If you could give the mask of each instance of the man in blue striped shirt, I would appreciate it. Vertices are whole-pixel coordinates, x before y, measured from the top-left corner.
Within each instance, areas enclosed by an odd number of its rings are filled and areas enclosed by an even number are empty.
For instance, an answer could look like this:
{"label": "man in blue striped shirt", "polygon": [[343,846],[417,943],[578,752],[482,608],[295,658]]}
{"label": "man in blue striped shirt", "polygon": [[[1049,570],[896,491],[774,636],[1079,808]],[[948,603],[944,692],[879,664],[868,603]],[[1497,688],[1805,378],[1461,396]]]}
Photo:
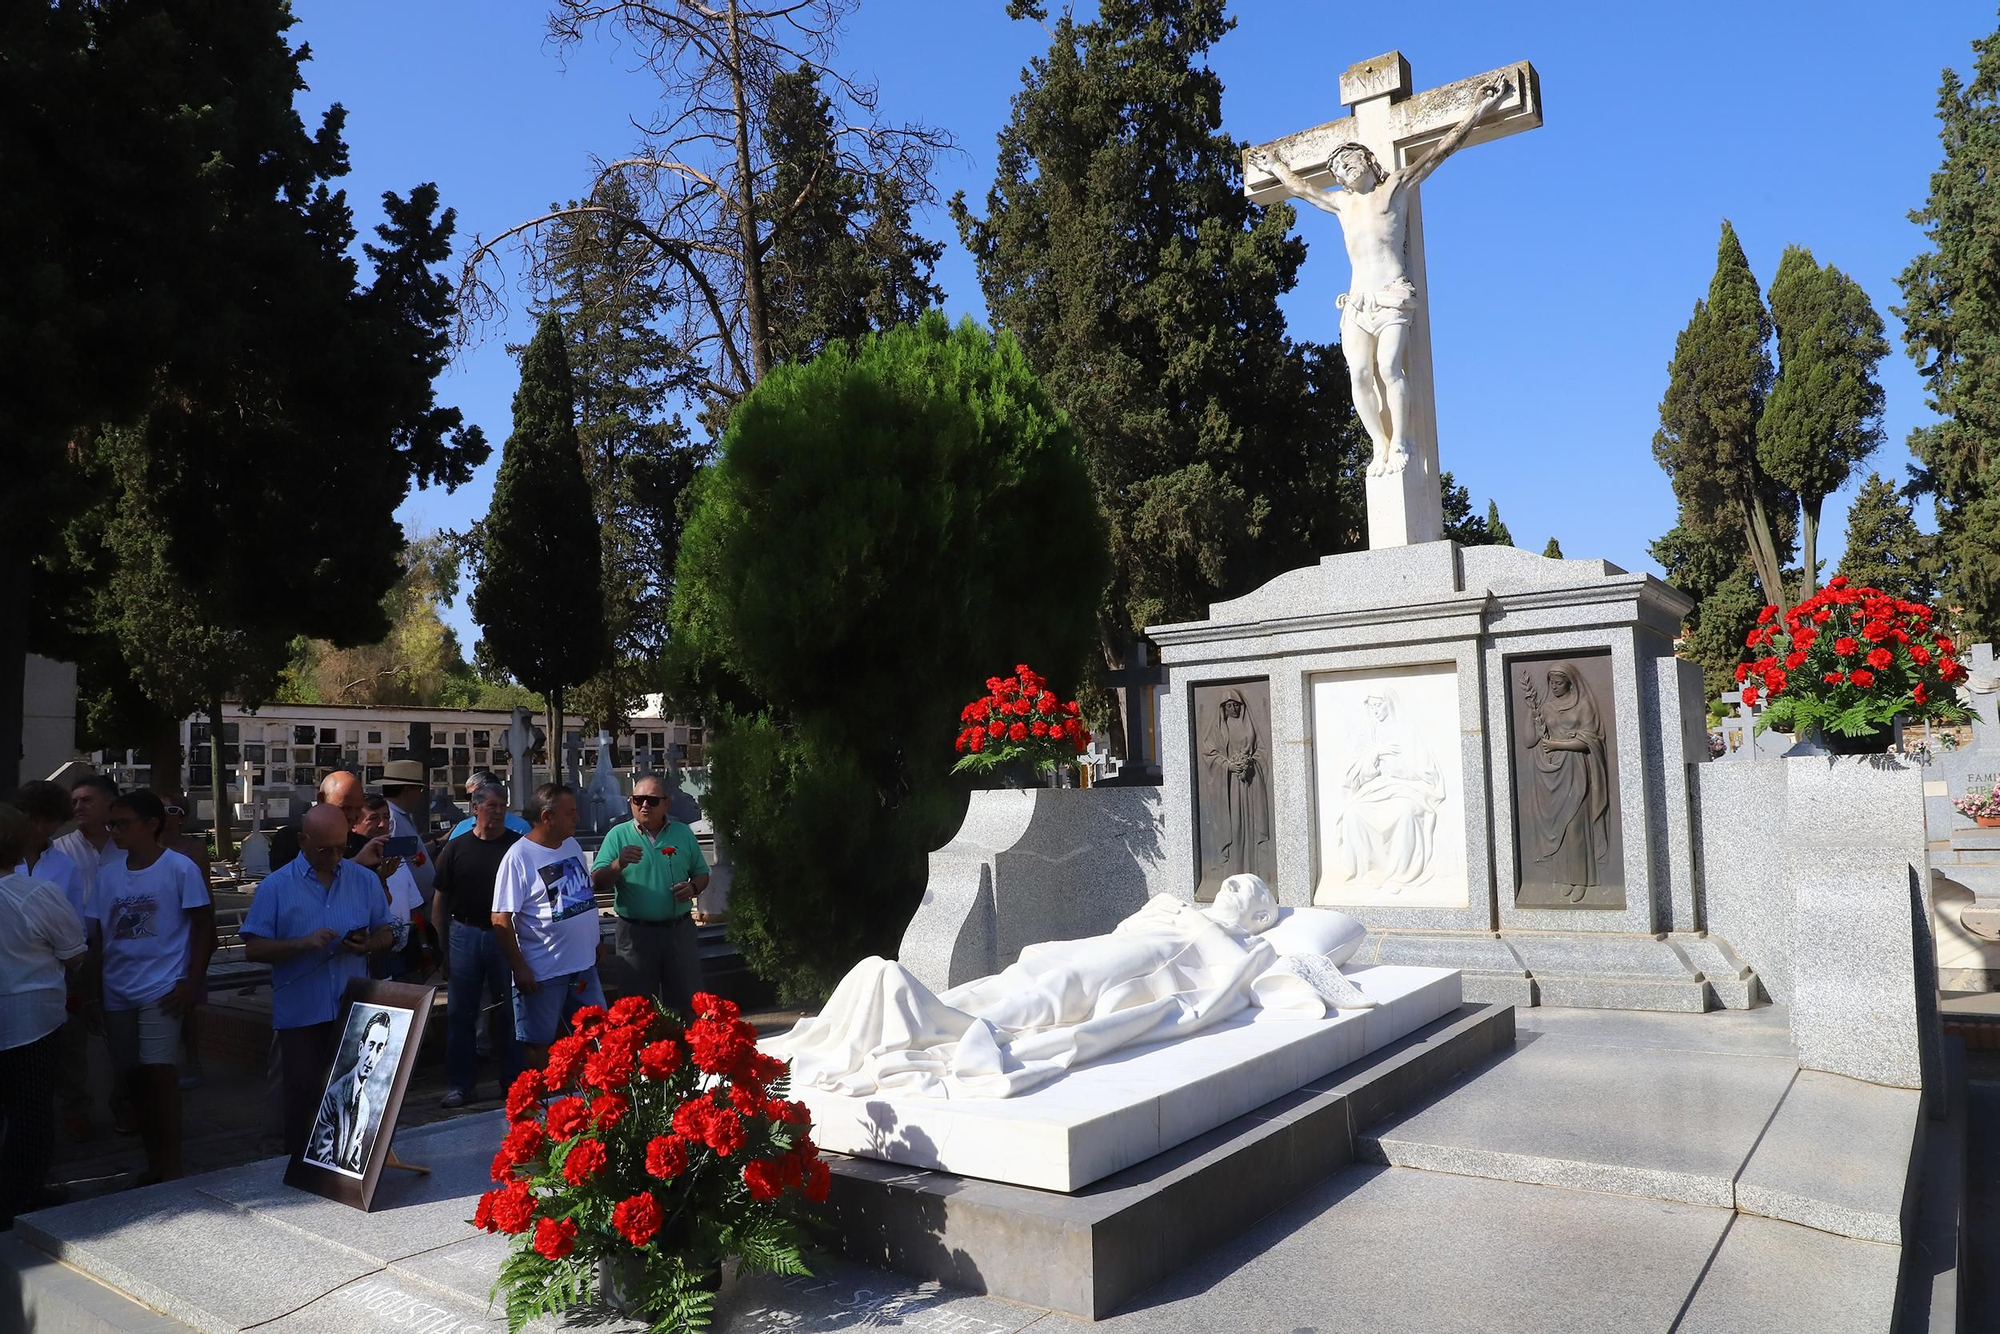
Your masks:
{"label": "man in blue striped shirt", "polygon": [[389,947],[392,937],[388,907],[378,872],[346,859],[349,825],[338,806],[318,805],[307,811],[299,829],[299,856],[260,882],[240,930],[248,961],[269,963],[272,973],[272,1022],[279,1042],[283,1079],[283,1123],[286,1153],[295,1154],[304,1147],[317,1108],[326,1072],[341,1039],[342,998],[351,979],[366,977],[368,953]]}

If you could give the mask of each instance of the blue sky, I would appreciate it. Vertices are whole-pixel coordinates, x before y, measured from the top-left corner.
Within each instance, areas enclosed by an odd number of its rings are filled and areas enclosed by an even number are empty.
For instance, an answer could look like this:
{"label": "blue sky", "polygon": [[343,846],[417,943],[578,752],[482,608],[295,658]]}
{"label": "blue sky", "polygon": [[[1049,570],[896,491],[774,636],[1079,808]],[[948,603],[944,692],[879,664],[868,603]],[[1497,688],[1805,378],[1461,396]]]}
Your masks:
{"label": "blue sky", "polygon": [[[1889,322],[1896,350],[1882,365],[1889,439],[1871,465],[1900,481],[1908,431],[1928,418],[1914,366],[1900,349],[1895,277],[1923,243],[1907,212],[1922,203],[1940,155],[1934,115],[1940,69],[1969,66],[1971,40],[1996,28],[1995,7],[1958,0],[1908,8],[1854,0],[1502,5],[1436,0],[1418,10],[1300,0],[1235,0],[1238,27],[1212,54],[1226,88],[1224,128],[1239,139],[1261,141],[1341,115],[1336,80],[1347,64],[1397,48],[1422,89],[1526,58],[1541,73],[1546,125],[1456,157],[1424,189],[1442,466],[1470,487],[1477,505],[1494,498],[1519,545],[1538,549],[1554,534],[1568,554],[1653,570],[1645,548],[1674,522],[1671,489],[1649,453],[1674,338],[1708,284],[1720,221],[1730,217],[1766,286],[1786,243],[1804,244],[1860,281]],[[635,142],[628,120],[655,105],[655,89],[625,55],[604,44],[559,54],[544,42],[544,7],[526,0],[295,0],[296,35],[313,46],[305,105],[346,104],[358,221],[372,226],[379,192],[436,180],[464,235],[494,232],[588,188],[590,155],[616,156]],[[951,129],[962,148],[939,165],[941,195],[964,188],[982,211],[998,133],[1025,62],[1047,46],[1040,27],[1006,20],[1003,0],[865,0],[843,38],[839,65],[880,84],[883,114]],[[516,377],[503,343],[525,338],[518,299],[513,324],[492,328],[439,382],[440,395],[486,429],[496,456],[469,487],[413,494],[398,513],[408,528],[465,527],[485,513]],[[1348,271],[1333,219],[1302,209],[1299,226],[1310,247],[1300,285],[1284,303],[1294,337],[1338,341],[1334,299]],[[972,264],[941,207],[918,223],[949,246],[936,274],[952,314],[985,315]],[[1850,488],[1826,508],[1830,556],[1838,553]],[[454,616],[468,645],[477,634],[461,611]]]}

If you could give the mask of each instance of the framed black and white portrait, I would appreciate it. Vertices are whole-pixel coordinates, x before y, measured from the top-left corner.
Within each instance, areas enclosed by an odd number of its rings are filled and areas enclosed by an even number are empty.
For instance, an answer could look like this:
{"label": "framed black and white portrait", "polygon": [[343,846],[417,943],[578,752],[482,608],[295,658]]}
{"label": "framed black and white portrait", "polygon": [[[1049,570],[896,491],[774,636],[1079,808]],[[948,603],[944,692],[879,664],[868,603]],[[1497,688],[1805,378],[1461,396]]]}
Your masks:
{"label": "framed black and white portrait", "polygon": [[286,1183],[368,1210],[383,1168],[391,1162],[390,1145],[432,1003],[434,988],[358,979],[349,986],[341,1038],[326,1075],[318,1107],[304,1149],[292,1158],[285,1175]]}

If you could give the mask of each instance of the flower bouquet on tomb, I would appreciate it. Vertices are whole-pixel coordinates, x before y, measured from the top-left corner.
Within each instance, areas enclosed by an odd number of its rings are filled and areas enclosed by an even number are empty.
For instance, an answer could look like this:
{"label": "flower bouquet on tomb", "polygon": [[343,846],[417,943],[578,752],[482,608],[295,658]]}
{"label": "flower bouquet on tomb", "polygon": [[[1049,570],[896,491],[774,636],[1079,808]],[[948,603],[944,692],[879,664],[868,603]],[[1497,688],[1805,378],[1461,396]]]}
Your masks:
{"label": "flower bouquet on tomb", "polygon": [[954,747],[961,757],[951,772],[990,773],[1006,766],[1020,765],[1046,775],[1058,765],[1070,763],[1089,746],[1092,734],[1083,727],[1077,700],[1061,700],[1027,664],[1019,664],[1014,676],[989,678],[986,682],[988,694],[964,706],[960,716],[962,727]]}
{"label": "flower bouquet on tomb", "polygon": [[1990,791],[1969,793],[1954,799],[1952,804],[1957,811],[1981,827],[2000,827],[2000,782],[1996,782]]}
{"label": "flower bouquet on tomb", "polygon": [[515,1239],[494,1290],[505,1294],[509,1330],[517,1333],[529,1321],[596,1301],[649,1322],[655,1334],[702,1329],[707,1323],[725,1259],[746,1269],[792,1275],[807,1273],[801,1252],[808,1212],[826,1199],[831,1174],[812,1141],[805,1105],[788,1099],[787,1063],[756,1051],[754,1031],[731,1002],[699,992],[693,1022],[685,1024],[644,996],[578,1011],[570,1033],[551,1044],[544,1070],[523,1072],[506,1098],[509,1127],[491,1167],[495,1187],[479,1199],[473,1225]]}
{"label": "flower bouquet on tomb", "polygon": [[1822,591],[1781,615],[1774,606],[1764,606],[1745,646],[1765,655],[1736,667],[1744,705],[1765,704],[1755,726],[1760,731],[1772,726],[1847,752],[1886,749],[1888,733],[1898,717],[1956,724],[1972,716],[1958,702],[1954,688],[1969,673],[1957,659],[1955,641],[1937,630],[1931,608],[1851,583],[1837,574]]}

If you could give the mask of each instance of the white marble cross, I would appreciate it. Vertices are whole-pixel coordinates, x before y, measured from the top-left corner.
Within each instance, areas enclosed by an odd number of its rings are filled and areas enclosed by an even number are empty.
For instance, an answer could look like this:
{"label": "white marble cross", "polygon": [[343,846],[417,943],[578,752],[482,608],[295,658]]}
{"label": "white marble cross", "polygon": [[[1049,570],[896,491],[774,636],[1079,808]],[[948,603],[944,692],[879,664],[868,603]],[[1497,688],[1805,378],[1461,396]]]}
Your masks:
{"label": "white marble cross", "polygon": [[[1430,149],[1457,134],[1445,151],[1539,127],[1543,119],[1538,74],[1526,61],[1412,95],[1409,63],[1396,51],[1352,65],[1339,79],[1340,101],[1351,108],[1350,115],[1245,151],[1245,193],[1255,202],[1270,203],[1298,193],[1301,186],[1320,192],[1337,183],[1353,190],[1353,181],[1336,176],[1330,160],[1343,145],[1360,144],[1391,174],[1421,162]],[[1370,549],[1439,540],[1443,530],[1422,222],[1417,183],[1435,162],[1398,187],[1403,203],[1384,231],[1401,246],[1400,268],[1410,290],[1376,305],[1374,291],[1351,291],[1342,329],[1345,344],[1358,311],[1364,323],[1407,325],[1400,353],[1403,374],[1396,381],[1399,444],[1407,445],[1407,467],[1400,458],[1383,468],[1383,439],[1376,440],[1377,459],[1366,480]],[[1352,260],[1358,237],[1357,220],[1342,217]],[[1293,179],[1288,185],[1270,165],[1273,159],[1288,166]],[[1358,404],[1375,391],[1357,383]],[[1368,331],[1368,346],[1375,347],[1375,331]]]}

